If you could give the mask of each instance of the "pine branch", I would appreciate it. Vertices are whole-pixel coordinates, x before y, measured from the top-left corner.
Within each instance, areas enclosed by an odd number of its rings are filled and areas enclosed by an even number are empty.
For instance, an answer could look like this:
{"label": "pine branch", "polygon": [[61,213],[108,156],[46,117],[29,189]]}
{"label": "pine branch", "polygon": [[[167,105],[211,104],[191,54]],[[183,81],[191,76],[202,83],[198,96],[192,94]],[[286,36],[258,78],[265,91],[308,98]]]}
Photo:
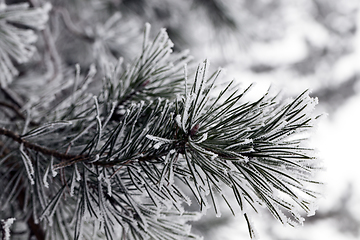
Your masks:
{"label": "pine branch", "polygon": [[53,156],[59,159],[65,160],[69,160],[73,162],[81,161],[85,159],[88,159],[88,157],[80,155],[70,155],[58,152],[58,151],[46,148],[30,142],[26,140],[25,141],[22,137],[15,133],[11,131],[4,128],[0,128],[0,135],[3,135],[8,137],[19,143],[24,145],[25,148],[31,149],[37,152],[40,152],[46,155]]}
{"label": "pine branch", "polygon": [[[191,201],[177,184],[178,179],[190,190],[202,210],[213,204],[216,215],[220,215],[217,198],[222,198],[229,207],[232,213],[236,212],[227,200],[230,196],[235,198],[249,227],[250,237],[254,234],[249,218],[249,209],[258,210],[259,205],[266,206],[269,212],[282,223],[302,222],[295,205],[307,212],[312,211],[312,203],[316,195],[307,185],[312,179],[311,175],[317,168],[311,149],[302,146],[303,141],[296,133],[306,133],[312,126],[316,118],[310,113],[317,100],[309,98],[307,90],[293,100],[283,103],[278,98],[265,95],[253,103],[243,100],[250,87],[242,91],[231,81],[217,96],[213,92],[221,70],[207,77],[208,61],[198,66],[193,83],[188,87],[187,69],[183,75],[183,66],[190,60],[186,53],[175,55],[171,54],[173,45],[163,29],[151,44],[148,38],[150,25],[146,25],[142,55],[123,70],[120,61],[113,72],[105,72],[106,77],[101,94],[87,93],[87,87],[95,75],[95,69],[91,68],[87,77],[80,81],[80,66],[76,67],[75,79],[66,86],[74,90],[67,93],[55,104],[50,103],[53,93],[60,90],[52,89],[30,105],[31,115],[42,121],[41,126],[34,128],[25,124],[22,135],[0,126],[0,136],[7,138],[10,149],[15,148],[13,144],[20,144],[19,151],[3,151],[0,161],[0,171],[4,171],[4,193],[0,193],[0,201],[12,206],[11,199],[19,193],[25,204],[30,198],[34,224],[39,219],[42,224],[49,223],[45,233],[54,239],[63,239],[67,234],[77,240],[81,238],[95,238],[98,230],[100,236],[110,239],[115,238],[116,228],[121,228],[125,239],[166,239],[196,238],[184,224],[188,221],[197,219],[200,214],[186,212],[182,205]],[[0,102],[0,105],[13,111],[21,119],[21,111],[10,104]],[[294,216],[289,220],[281,211],[289,211]],[[231,190],[230,194],[224,192],[225,187]],[[93,237],[88,229],[95,229]],[[22,180],[27,175],[29,182]],[[37,226],[32,226],[34,234]],[[114,18],[107,27],[118,18]]]}
{"label": "pine branch", "polygon": [[[231,82],[217,97],[212,97],[211,91],[220,72],[215,73],[208,80],[206,77],[207,61],[198,68],[193,86],[178,103],[178,110],[175,119],[185,144],[184,156],[188,167],[190,178],[184,181],[193,192],[201,208],[207,206],[207,195],[211,196],[217,213],[215,194],[210,189],[215,188],[219,193],[225,185],[232,189],[241,209],[246,209],[246,203],[256,210],[256,203],[264,204],[276,219],[283,223],[303,222],[295,208],[294,203],[301,207],[304,211],[309,212],[311,208],[311,201],[299,195],[298,191],[303,192],[311,198],[315,197],[312,192],[306,188],[307,180],[316,167],[316,163],[312,154],[312,150],[301,146],[302,139],[296,139],[296,133],[305,132],[312,127],[313,121],[317,118],[309,115],[317,100],[309,98],[307,90],[294,100],[284,105],[278,103],[278,99],[265,96],[253,103],[241,102],[244,95],[249,89],[242,92],[233,87]],[[284,209],[293,214],[294,219],[287,219],[280,209]],[[277,196],[278,191],[284,193],[290,198],[283,199]],[[163,138],[160,134],[156,137]],[[226,197],[222,196],[226,202]],[[230,205],[230,210],[234,212]]]}
{"label": "pine branch", "polygon": [[[2,4],[0,11],[0,27],[1,29],[0,46],[2,50],[0,53],[0,70],[1,68],[0,77],[0,88],[6,88],[8,84],[12,82],[13,76],[18,75],[18,71],[12,63],[12,59],[19,63],[23,63],[28,61],[35,51],[35,47],[32,45],[37,37],[34,30],[42,29],[47,21],[48,17],[48,13],[51,7],[51,4],[46,4],[41,8],[29,8],[29,3],[24,3],[20,4],[15,4],[8,6],[6,4]],[[22,27],[26,25],[26,28]]]}
{"label": "pine branch", "polygon": [[[166,33],[165,29],[161,30],[152,43],[149,42],[150,25],[148,23],[145,28],[143,48],[141,56],[121,74],[119,74],[120,81],[116,82],[110,82],[113,80],[109,80],[104,87],[106,87],[103,93],[106,100],[117,100],[117,109],[124,107],[132,101],[140,100],[147,101],[161,97],[169,99],[173,99],[176,94],[183,92],[183,87],[182,83],[184,79],[182,72],[183,65],[188,63],[191,59],[191,58],[186,51],[177,55],[171,56],[173,44]],[[118,119],[122,114],[115,113],[112,118],[112,120]]]}

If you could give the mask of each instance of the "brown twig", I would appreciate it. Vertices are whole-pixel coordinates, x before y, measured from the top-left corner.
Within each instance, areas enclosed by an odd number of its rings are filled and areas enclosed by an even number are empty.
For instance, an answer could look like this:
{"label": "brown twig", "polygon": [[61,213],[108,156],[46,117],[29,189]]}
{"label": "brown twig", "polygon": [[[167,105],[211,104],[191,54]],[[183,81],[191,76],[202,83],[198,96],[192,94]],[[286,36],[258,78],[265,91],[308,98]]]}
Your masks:
{"label": "brown twig", "polygon": [[46,148],[30,142],[21,138],[19,135],[9,130],[2,128],[0,128],[0,135],[3,135],[8,137],[19,143],[25,145],[23,146],[34,151],[44,153],[42,154],[53,156],[59,159],[64,160],[69,160],[65,162],[69,163],[72,163],[65,166],[67,166],[79,161],[87,160],[89,156],[83,155],[70,155],[58,152],[58,151]]}
{"label": "brown twig", "polygon": [[56,170],[61,169],[74,164],[76,163],[85,161],[90,160],[90,157],[86,155],[65,155],[68,156],[72,156],[71,158],[67,159],[66,159],[60,163],[53,166],[53,170]]}
{"label": "brown twig", "polygon": [[121,168],[123,167],[132,161],[132,159],[129,160],[119,167],[110,177],[110,180],[119,170],[123,169]]}

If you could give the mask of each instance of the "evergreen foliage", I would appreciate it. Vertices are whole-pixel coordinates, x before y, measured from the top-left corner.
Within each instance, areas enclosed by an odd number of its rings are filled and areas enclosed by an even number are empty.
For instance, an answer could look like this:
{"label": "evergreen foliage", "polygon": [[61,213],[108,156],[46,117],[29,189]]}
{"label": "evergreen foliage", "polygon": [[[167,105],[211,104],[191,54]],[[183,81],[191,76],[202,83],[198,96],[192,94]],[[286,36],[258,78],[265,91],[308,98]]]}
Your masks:
{"label": "evergreen foliage", "polygon": [[13,59],[18,63],[23,63],[28,61],[35,51],[35,48],[32,44],[37,40],[37,36],[33,30],[38,30],[43,29],[48,19],[48,13],[50,9],[50,4],[46,4],[41,8],[29,8],[29,4],[26,3],[13,5],[7,5],[3,3],[0,3],[0,76],[0,87],[6,87],[11,82],[14,75],[18,75],[18,71],[12,62]]}
{"label": "evergreen foliage", "polygon": [[[311,113],[317,99],[309,98],[307,90],[293,100],[286,102],[268,94],[253,102],[246,101],[245,95],[251,88],[242,89],[232,81],[225,86],[219,83],[221,69],[209,75],[207,60],[198,66],[193,77],[188,77],[187,66],[191,59],[187,52],[172,54],[173,44],[163,28],[152,42],[149,37],[150,25],[146,24],[141,55],[130,64],[124,67],[123,59],[97,62],[101,73],[97,72],[94,64],[84,76],[79,65],[75,65],[75,78],[69,78],[65,86],[58,88],[61,82],[48,86],[39,86],[39,97],[30,99],[27,105],[18,107],[5,94],[1,97],[0,126],[0,219],[8,219],[12,217],[26,221],[32,233],[39,239],[199,239],[190,230],[189,221],[196,221],[211,205],[220,217],[218,198],[223,199],[228,205],[233,214],[242,213],[248,225],[250,236],[255,237],[249,216],[263,207],[267,208],[280,222],[289,224],[302,223],[303,219],[297,211],[299,207],[310,214],[317,194],[308,187],[314,183],[312,176],[317,167],[317,162],[311,149],[306,147],[302,138],[312,127],[317,117]],[[2,54],[1,67],[11,72],[1,79],[1,86],[4,90],[17,72],[9,57],[18,62],[29,60],[32,41],[23,42],[19,36],[24,30],[12,25],[11,21],[17,21],[31,28],[42,29],[45,23],[43,14],[48,12],[48,7],[30,9],[23,4],[0,8],[0,30],[6,37],[0,36],[0,49]],[[97,77],[103,78],[101,90],[96,92],[89,87]],[[199,205],[201,212],[188,212],[184,204],[192,205],[191,198]],[[228,198],[235,198],[239,206],[232,206]],[[40,24],[25,17],[42,19]],[[26,34],[35,34],[30,28]]]}

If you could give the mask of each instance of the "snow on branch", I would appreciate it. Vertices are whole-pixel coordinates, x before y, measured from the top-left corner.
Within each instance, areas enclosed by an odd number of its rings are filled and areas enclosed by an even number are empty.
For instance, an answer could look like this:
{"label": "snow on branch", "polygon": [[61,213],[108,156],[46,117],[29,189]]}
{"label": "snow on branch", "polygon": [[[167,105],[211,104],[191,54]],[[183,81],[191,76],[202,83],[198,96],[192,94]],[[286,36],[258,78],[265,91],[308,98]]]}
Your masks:
{"label": "snow on branch", "polygon": [[12,224],[13,224],[16,219],[14,218],[10,218],[6,220],[1,220],[1,225],[3,226],[1,226],[3,238],[1,239],[6,240],[10,240],[10,228]]}
{"label": "snow on branch", "polygon": [[[112,74],[106,73],[101,92],[97,94],[89,91],[90,82],[97,78],[95,68],[90,66],[89,75],[80,82],[80,66],[76,67],[75,80],[70,82],[72,91],[67,91],[55,107],[44,100],[53,101],[45,97],[37,104],[32,105],[31,111],[46,112],[38,115],[39,125],[33,126],[29,124],[29,130],[20,135],[21,128],[0,128],[0,140],[6,139],[9,152],[0,161],[1,168],[9,168],[18,163],[18,171],[6,188],[9,193],[14,183],[21,185],[15,177],[24,173],[30,181],[25,190],[32,200],[33,213],[41,212],[40,220],[48,223],[53,239],[61,239],[66,228],[70,230],[75,239],[94,239],[87,230],[94,229],[94,236],[98,233],[108,239],[116,238],[116,229],[121,229],[122,236],[127,239],[196,239],[186,222],[198,219],[201,214],[184,210],[183,203],[191,204],[191,200],[182,188],[189,190],[199,205],[202,213],[213,204],[217,216],[221,215],[218,199],[223,199],[234,215],[238,207],[249,226],[250,237],[255,235],[250,218],[252,208],[256,213],[260,206],[265,206],[272,215],[281,222],[292,225],[304,221],[298,210],[313,214],[317,194],[312,191],[313,175],[317,170],[317,161],[312,149],[304,147],[302,133],[308,133],[318,118],[311,113],[317,101],[304,92],[294,99],[284,102],[267,94],[253,102],[246,102],[243,97],[252,87],[241,91],[232,81],[215,95],[221,69],[208,76],[209,63],[205,60],[196,70],[193,83],[188,87],[186,63],[190,60],[186,52],[175,56],[172,52],[172,43],[163,28],[152,43],[149,39],[150,25],[146,24],[141,56],[125,69],[120,68],[122,60]],[[235,198],[238,206],[231,206],[229,197]],[[59,93],[59,89],[54,89],[46,94]]]}
{"label": "snow on branch", "polygon": [[47,3],[42,7],[38,8],[29,8],[29,4],[27,3],[8,5],[1,3],[0,8],[0,86],[5,87],[12,82],[12,78],[18,74],[18,70],[15,67],[12,61],[14,60],[18,63],[23,63],[28,61],[32,56],[36,49],[33,45],[37,41],[37,36],[34,30],[39,30],[43,29],[48,19],[48,13],[51,8],[51,4]]}
{"label": "snow on branch", "polygon": [[[207,79],[206,74],[207,63],[206,61],[198,67],[192,89],[179,104],[181,110],[175,120],[178,126],[182,129],[185,143],[185,154],[192,181],[194,182],[198,196],[212,195],[211,188],[220,190],[225,185],[232,189],[238,201],[240,208],[244,211],[246,201],[252,208],[258,203],[265,205],[275,218],[282,222],[292,225],[296,222],[302,223],[302,218],[298,218],[296,205],[306,212],[312,212],[315,199],[313,192],[308,188],[313,174],[317,169],[318,162],[315,158],[313,150],[303,147],[303,136],[297,133],[307,132],[312,128],[317,117],[313,115],[312,111],[318,99],[309,98],[307,90],[293,100],[283,103],[279,100],[266,95],[254,102],[245,102],[241,99],[249,89],[242,92],[231,88],[232,82],[217,96],[211,96],[211,90],[214,85],[218,75],[214,78]],[[289,219],[281,211],[289,211],[294,217]],[[206,201],[200,201],[201,206]]]}

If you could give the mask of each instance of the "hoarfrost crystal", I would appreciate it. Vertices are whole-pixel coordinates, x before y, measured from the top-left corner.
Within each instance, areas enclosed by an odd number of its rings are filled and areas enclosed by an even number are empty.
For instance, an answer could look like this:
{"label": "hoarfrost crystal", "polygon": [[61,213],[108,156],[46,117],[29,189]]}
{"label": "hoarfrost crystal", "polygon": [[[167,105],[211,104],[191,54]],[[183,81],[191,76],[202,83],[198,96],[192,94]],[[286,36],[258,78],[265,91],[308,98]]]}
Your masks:
{"label": "hoarfrost crystal", "polygon": [[1,222],[3,230],[3,240],[10,240],[10,229],[11,225],[15,222],[16,219],[14,218],[10,218],[6,220],[1,220]]}

